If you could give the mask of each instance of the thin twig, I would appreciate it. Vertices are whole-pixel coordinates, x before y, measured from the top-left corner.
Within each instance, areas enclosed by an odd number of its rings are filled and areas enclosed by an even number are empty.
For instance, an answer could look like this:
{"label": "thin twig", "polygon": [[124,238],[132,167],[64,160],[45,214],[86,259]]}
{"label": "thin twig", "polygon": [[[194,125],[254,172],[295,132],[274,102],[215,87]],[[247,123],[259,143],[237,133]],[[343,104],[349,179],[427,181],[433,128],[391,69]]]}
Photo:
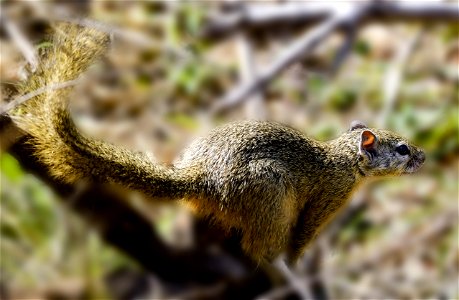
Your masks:
{"label": "thin twig", "polygon": [[314,50],[319,44],[339,27],[345,24],[357,22],[364,13],[368,6],[360,5],[336,13],[331,17],[315,28],[307,32],[285,51],[280,56],[274,63],[265,70],[259,74],[259,76],[250,82],[242,85],[231,92],[221,100],[217,102],[211,110],[212,113],[218,113],[241,102],[255,91],[265,88],[267,84],[289,66],[301,59],[307,54]]}
{"label": "thin twig", "polygon": [[57,83],[42,87],[38,89],[24,95],[20,96],[16,98],[12,101],[1,107],[0,108],[0,115],[2,115],[8,112],[14,108],[39,95],[43,93],[61,89],[73,86],[79,83],[81,79],[82,78],[78,78],[78,79],[68,81],[60,83]]}
{"label": "thin twig", "polygon": [[161,48],[172,53],[181,59],[186,60],[194,59],[197,57],[192,52],[187,50],[187,44],[181,49],[167,46],[138,31],[131,30],[117,27],[113,25],[87,18],[80,18],[64,15],[62,13],[53,18],[57,21],[62,21],[98,30],[109,34],[112,42],[113,42],[114,38],[118,38],[134,44],[140,47]]}
{"label": "thin twig", "polygon": [[302,299],[310,299],[311,297],[309,290],[307,285],[308,281],[306,278],[297,276],[291,271],[282,258],[277,258],[273,263],[274,266],[283,274],[287,281],[287,282],[291,288],[299,294]]}
{"label": "thin twig", "polygon": [[[257,75],[256,73],[256,69],[252,46],[248,36],[244,33],[240,33],[238,37],[238,43],[240,71],[242,82],[249,82],[255,79]],[[266,109],[263,100],[263,96],[261,92],[257,92],[248,99],[246,103],[245,109],[246,117],[250,119],[257,119],[261,120],[266,119]]]}
{"label": "thin twig", "polygon": [[329,20],[305,35],[297,42],[285,51],[278,60],[273,63],[268,69],[259,74],[259,76],[250,82],[244,84],[231,92],[221,100],[217,102],[212,111],[217,113],[229,107],[237,104],[254,92],[265,87],[269,81],[293,63],[300,59],[306,53],[314,49],[317,44],[334,30],[338,24],[336,19],[333,18]]}
{"label": "thin twig", "polygon": [[139,32],[125,29],[123,28],[119,28],[115,26],[98,21],[86,18],[79,18],[68,16],[62,14],[58,14],[54,20],[67,22],[80,25],[86,27],[93,28],[106,33],[114,35],[140,46],[147,46],[145,47],[154,46],[159,46],[158,42],[143,34]]}
{"label": "thin twig", "polygon": [[410,55],[415,48],[419,41],[421,36],[422,36],[423,30],[420,30],[417,34],[413,35],[411,39],[406,42],[399,50],[387,72],[384,78],[383,88],[384,98],[384,106],[383,110],[378,119],[377,125],[382,128],[387,126],[387,123],[395,105],[400,88],[401,83],[405,67]]}
{"label": "thin twig", "polygon": [[15,23],[11,21],[4,13],[2,16],[5,29],[8,34],[15,44],[26,60],[29,64],[32,72],[35,72],[38,66],[38,58],[35,50],[33,46],[29,41],[24,35]]}
{"label": "thin twig", "polygon": [[354,44],[356,37],[357,29],[355,25],[351,25],[351,26],[347,28],[346,32],[345,39],[342,46],[339,49],[336,54],[329,70],[328,73],[332,75],[336,74],[339,69],[343,63],[350,53]]}

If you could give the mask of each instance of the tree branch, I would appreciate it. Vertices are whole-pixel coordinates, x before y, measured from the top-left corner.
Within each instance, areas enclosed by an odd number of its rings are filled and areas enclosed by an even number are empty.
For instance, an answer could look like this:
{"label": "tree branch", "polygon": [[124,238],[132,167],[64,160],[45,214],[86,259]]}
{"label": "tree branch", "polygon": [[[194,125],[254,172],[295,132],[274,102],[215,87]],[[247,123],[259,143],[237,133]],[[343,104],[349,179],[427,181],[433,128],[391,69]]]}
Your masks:
{"label": "tree branch", "polygon": [[[218,101],[211,109],[211,113],[216,114],[238,104],[255,92],[263,89],[284,70],[310,53],[325,39],[331,34],[339,29],[345,28],[349,30],[346,41],[339,51],[332,65],[332,73],[341,64],[344,58],[351,48],[355,34],[352,30],[365,21],[373,20],[392,19],[435,21],[459,21],[459,8],[456,4],[444,3],[403,3],[380,1],[370,1],[363,3],[304,3],[300,4],[296,3],[284,5],[248,5],[243,8],[244,13],[238,17],[232,16],[232,22],[220,21],[224,26],[217,25],[218,30],[232,30],[237,29],[242,25],[250,27],[250,23],[259,26],[273,26],[272,22],[284,21],[289,22],[297,22],[300,18],[306,22],[318,16],[326,18],[323,22],[304,34],[292,45],[285,50],[274,63],[249,82],[245,82]],[[207,30],[207,34],[212,34]]]}
{"label": "tree branch", "polygon": [[[61,200],[71,209],[86,220],[90,226],[96,229],[104,240],[130,257],[144,268],[163,279],[178,283],[187,283],[192,282],[204,284],[208,284],[223,280],[244,279],[250,266],[241,260],[234,258],[226,252],[213,254],[203,245],[196,249],[179,251],[164,244],[149,221],[129,205],[123,195],[103,186],[90,184],[81,186],[75,186],[62,183],[50,175],[45,165],[37,159],[33,151],[31,137],[25,134],[7,149],[19,162],[25,170],[37,176],[61,196]],[[0,139],[14,131],[18,135],[22,134],[8,116],[0,116]],[[198,234],[205,235],[215,227],[209,226],[201,226]]]}
{"label": "tree branch", "polygon": [[289,66],[301,59],[307,54],[314,50],[319,44],[339,27],[345,25],[351,26],[356,22],[358,22],[368,8],[368,6],[359,5],[350,7],[347,9],[337,12],[331,17],[299,38],[295,43],[285,50],[275,62],[265,70],[259,73],[258,77],[250,82],[242,84],[240,87],[232,91],[221,100],[217,102],[211,110],[212,113],[219,113],[224,110],[241,102],[247,97],[257,90],[262,89],[274,78]]}
{"label": "tree branch", "polygon": [[[250,4],[242,5],[239,10],[231,14],[221,15],[211,18],[202,31],[202,37],[214,40],[222,39],[233,33],[242,29],[245,30],[270,30],[277,26],[310,25],[325,20],[334,14],[345,3],[329,2],[294,2],[280,5],[274,4]],[[372,6],[362,21],[385,21],[398,20],[406,22],[406,20],[428,22],[457,22],[459,19],[459,8],[456,3],[426,2],[407,2],[385,1],[369,1],[366,3],[353,4],[357,6],[364,4]]]}

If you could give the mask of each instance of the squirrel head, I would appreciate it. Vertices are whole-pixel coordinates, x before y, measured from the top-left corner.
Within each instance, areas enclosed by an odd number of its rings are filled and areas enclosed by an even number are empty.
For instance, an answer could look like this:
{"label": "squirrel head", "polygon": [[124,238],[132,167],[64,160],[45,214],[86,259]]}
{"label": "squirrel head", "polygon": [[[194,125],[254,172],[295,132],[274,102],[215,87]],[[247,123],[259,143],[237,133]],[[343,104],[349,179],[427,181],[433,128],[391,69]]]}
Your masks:
{"label": "squirrel head", "polygon": [[358,143],[358,161],[357,165],[360,171],[367,176],[395,176],[408,173],[412,173],[418,170],[423,164],[425,160],[425,155],[423,151],[402,137],[390,131],[371,128],[369,128],[363,123],[359,121],[354,121],[351,125],[350,131],[354,131],[359,134]]}

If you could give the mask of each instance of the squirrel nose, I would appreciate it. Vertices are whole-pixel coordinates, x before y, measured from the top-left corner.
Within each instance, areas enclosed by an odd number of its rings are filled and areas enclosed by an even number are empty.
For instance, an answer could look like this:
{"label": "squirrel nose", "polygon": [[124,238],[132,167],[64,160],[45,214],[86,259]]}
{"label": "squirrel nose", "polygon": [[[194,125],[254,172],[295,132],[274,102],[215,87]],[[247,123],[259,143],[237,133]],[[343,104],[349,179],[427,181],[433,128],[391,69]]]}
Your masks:
{"label": "squirrel nose", "polygon": [[418,155],[418,158],[421,164],[425,162],[425,153],[421,150]]}

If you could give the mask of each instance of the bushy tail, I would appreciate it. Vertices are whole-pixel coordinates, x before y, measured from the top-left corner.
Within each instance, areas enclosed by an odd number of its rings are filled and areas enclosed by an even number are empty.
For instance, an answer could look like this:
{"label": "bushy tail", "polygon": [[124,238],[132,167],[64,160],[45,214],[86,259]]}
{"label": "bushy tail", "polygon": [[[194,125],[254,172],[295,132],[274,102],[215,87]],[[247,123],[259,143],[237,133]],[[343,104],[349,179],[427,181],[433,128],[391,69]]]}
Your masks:
{"label": "bushy tail", "polygon": [[[16,123],[32,137],[31,142],[38,158],[48,166],[51,173],[60,180],[69,183],[74,183],[82,179],[88,179],[100,182],[113,182],[142,192],[152,197],[171,198],[178,198],[184,196],[187,190],[186,183],[188,179],[183,177],[179,172],[161,165],[153,164],[143,153],[135,153],[104,142],[95,140],[82,135],[75,125],[67,108],[70,91],[68,88],[50,90],[31,99],[17,109],[12,116]],[[70,25],[65,25],[58,28],[53,41],[53,45],[42,60],[39,68],[23,85],[20,92],[24,94],[31,92],[43,87],[57,84],[75,79],[105,52],[108,40],[106,34],[93,29]]]}

